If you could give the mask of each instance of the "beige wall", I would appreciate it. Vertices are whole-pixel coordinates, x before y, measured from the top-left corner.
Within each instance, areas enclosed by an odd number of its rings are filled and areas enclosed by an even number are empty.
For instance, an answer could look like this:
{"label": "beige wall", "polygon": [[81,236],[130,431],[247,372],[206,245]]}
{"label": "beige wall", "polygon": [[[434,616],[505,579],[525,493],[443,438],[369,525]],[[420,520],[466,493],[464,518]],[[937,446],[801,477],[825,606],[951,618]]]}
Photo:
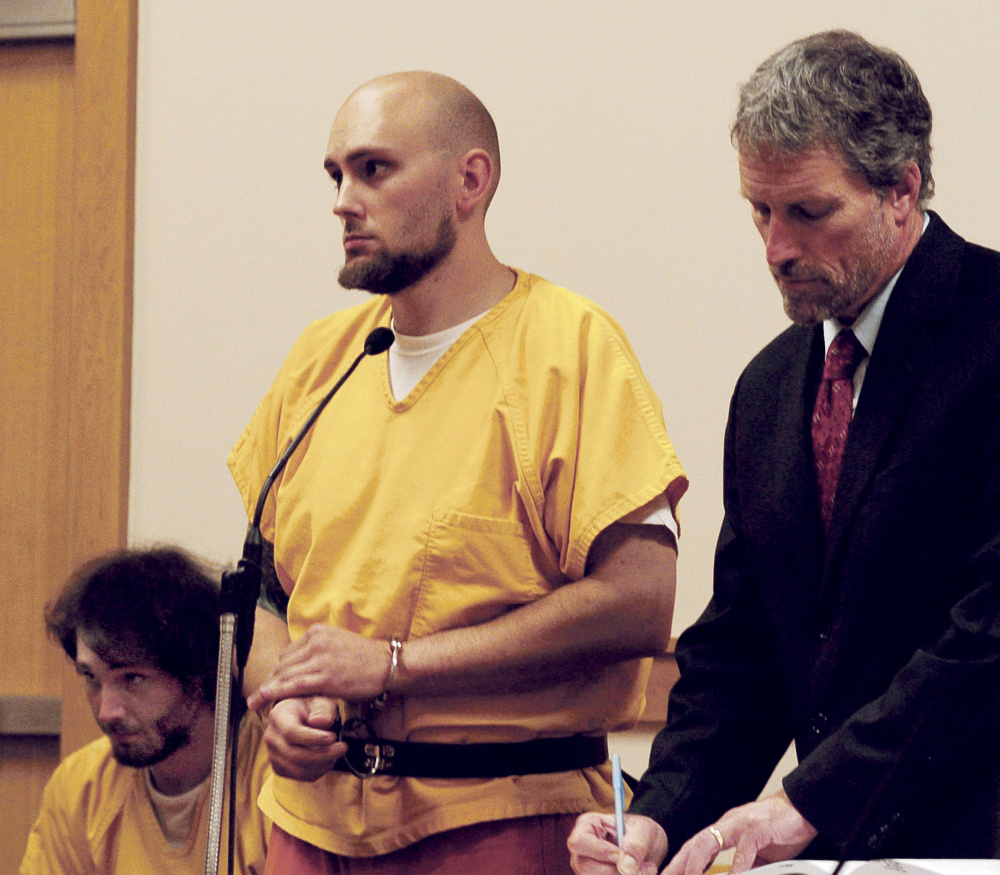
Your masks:
{"label": "beige wall", "polygon": [[694,620],[709,596],[712,550],[721,517],[721,444],[729,394],[742,365],[786,323],[739,188],[728,132],[737,86],[765,56],[795,36],[843,25],[899,50],[916,67],[935,110],[935,206],[962,235],[1000,249],[1000,161],[1000,5],[990,0],[879,2],[586,2],[428,0],[424,2],[148,2],[140,3],[135,304],[130,539],[173,539],[223,561],[238,555],[246,521],[225,467],[225,457],[298,333],[309,320],[361,299],[336,288],[340,227],[330,211],[333,191],[320,165],[333,112],[354,86],[376,74],[420,67],[453,75],[475,90],[496,115],[504,158],[504,178],[487,223],[498,257],[546,276],[601,303],[624,325],[664,406],[666,423],[693,484],[682,505],[683,533],[675,633]]}

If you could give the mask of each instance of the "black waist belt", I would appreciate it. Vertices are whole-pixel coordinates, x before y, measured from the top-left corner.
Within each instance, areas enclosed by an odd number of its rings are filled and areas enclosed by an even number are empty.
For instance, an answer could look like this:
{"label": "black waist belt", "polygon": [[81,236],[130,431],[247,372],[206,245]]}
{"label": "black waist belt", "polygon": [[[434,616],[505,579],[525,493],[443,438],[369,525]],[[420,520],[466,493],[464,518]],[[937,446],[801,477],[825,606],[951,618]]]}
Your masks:
{"label": "black waist belt", "polygon": [[387,775],[428,778],[497,778],[506,776],[563,772],[599,765],[608,759],[607,737],[577,736],[537,739],[524,742],[455,744],[416,742],[401,742],[372,738],[364,739],[344,738],[349,752],[334,765],[335,771],[352,772],[359,776]]}

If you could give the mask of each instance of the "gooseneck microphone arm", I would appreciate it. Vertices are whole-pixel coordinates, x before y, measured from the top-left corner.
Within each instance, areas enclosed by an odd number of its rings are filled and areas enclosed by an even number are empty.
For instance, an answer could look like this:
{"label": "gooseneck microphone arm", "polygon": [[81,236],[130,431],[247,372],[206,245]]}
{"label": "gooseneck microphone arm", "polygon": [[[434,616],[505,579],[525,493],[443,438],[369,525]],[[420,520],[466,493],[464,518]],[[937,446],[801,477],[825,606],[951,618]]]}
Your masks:
{"label": "gooseneck microphone arm", "polygon": [[[255,611],[262,575],[263,540],[260,524],[266,499],[274,482],[325,407],[365,357],[379,355],[392,345],[395,336],[388,327],[378,327],[368,334],[362,351],[319,403],[271,470],[260,491],[253,516],[245,538],[242,556],[235,570],[223,573],[220,600],[220,632],[215,709],[215,729],[209,810],[208,841],[206,850],[205,875],[215,875],[218,871],[225,776],[225,751],[230,748],[228,872],[232,875],[234,866],[236,777],[238,716],[232,706],[237,692],[242,688],[243,676],[253,639]],[[233,682],[234,651],[237,675],[235,688]]]}

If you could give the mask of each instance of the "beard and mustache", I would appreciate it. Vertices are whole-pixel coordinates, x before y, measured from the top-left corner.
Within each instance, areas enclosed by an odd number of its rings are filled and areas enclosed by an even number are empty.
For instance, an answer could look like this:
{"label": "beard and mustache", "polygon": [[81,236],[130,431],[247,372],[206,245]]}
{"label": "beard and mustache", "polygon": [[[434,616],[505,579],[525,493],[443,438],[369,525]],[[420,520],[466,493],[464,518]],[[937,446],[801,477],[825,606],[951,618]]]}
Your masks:
{"label": "beard and mustache", "polygon": [[[841,274],[829,268],[799,260],[784,262],[771,268],[772,275],[782,295],[785,314],[795,323],[807,326],[849,314],[864,304],[889,259],[894,243],[893,235],[876,204],[871,213],[868,225],[852,259]],[[822,284],[822,291],[784,288],[781,283],[782,279],[792,281],[810,281]]]}
{"label": "beard and mustache", "polygon": [[191,740],[191,726],[185,722],[179,722],[168,714],[155,722],[150,732],[145,732],[139,737],[132,739],[138,732],[121,721],[115,721],[101,727],[111,742],[113,755],[116,761],[123,765],[135,768],[143,768],[152,766],[164,761],[174,753],[189,744]]}
{"label": "beard and mustache", "polygon": [[[393,295],[413,285],[429,273],[451,253],[457,240],[457,231],[451,216],[442,216],[434,241],[423,249],[391,250],[385,247],[368,256],[356,257],[343,266],[338,276],[339,284],[346,289],[362,289],[374,294]],[[349,226],[345,229],[350,232]]]}

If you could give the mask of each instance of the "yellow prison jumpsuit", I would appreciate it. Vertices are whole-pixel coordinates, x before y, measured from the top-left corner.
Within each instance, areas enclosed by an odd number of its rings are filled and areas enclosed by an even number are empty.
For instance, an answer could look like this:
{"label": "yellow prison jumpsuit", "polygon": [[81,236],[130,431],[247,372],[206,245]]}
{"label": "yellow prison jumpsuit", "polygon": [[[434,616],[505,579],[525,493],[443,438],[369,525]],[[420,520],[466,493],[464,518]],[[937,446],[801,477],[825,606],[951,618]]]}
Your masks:
{"label": "yellow prison jumpsuit", "polygon": [[[103,736],[69,755],[57,768],[45,788],[40,813],[30,833],[19,875],[201,875],[205,870],[210,790],[207,781],[195,812],[195,826],[187,843],[176,850],[167,844],[149,799],[144,770],[120,765],[112,757],[110,741]],[[241,875],[263,875],[267,836],[271,826],[254,802],[270,769],[262,739],[262,725],[257,715],[248,715],[241,724],[238,758],[238,782],[237,847],[234,870]],[[219,872],[226,872],[228,820],[223,820]],[[228,818],[228,803],[224,809],[224,818]]]}
{"label": "yellow prison jumpsuit", "polygon": [[[666,492],[674,508],[688,484],[664,430],[661,409],[620,327],[599,307],[534,275],[519,273],[514,290],[462,334],[404,400],[392,397],[385,356],[362,361],[295,452],[266,501],[261,532],[275,547],[275,568],[290,598],[288,622],[293,641],[314,623],[329,623],[373,638],[405,640],[484,622],[583,576],[589,547],[604,528]],[[485,780],[430,780],[381,776],[364,780],[334,771],[312,784],[270,777],[260,800],[264,810],[284,831],[334,853],[352,857],[385,854],[432,834],[477,822],[550,813],[572,813],[611,807],[610,766],[564,773]],[[600,734],[633,726],[641,710],[650,661],[637,659],[535,693],[390,699],[374,728],[385,739],[448,742],[515,741],[580,733]],[[381,297],[313,323],[299,339],[228,460],[250,515],[269,470],[319,401],[359,352],[369,331],[390,321],[389,302]]]}

